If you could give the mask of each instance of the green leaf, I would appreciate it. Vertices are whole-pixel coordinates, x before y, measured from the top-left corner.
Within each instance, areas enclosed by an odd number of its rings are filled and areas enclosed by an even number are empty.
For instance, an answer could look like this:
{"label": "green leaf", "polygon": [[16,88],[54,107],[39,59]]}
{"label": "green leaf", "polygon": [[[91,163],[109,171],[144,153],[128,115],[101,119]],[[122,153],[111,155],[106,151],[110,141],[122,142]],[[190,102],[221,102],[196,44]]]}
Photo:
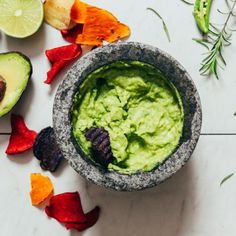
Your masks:
{"label": "green leaf", "polygon": [[[201,75],[209,75],[213,74],[219,80],[218,69],[224,69],[223,65],[224,66],[226,66],[226,61],[223,56],[223,51],[225,47],[230,45],[231,43],[232,37],[232,33],[233,31],[228,27],[229,21],[231,17],[234,17],[234,9],[236,5],[236,0],[227,0],[232,2],[230,9],[228,13],[226,13],[228,15],[224,23],[225,24],[222,24],[221,28],[212,24],[210,24],[211,28],[210,26],[209,32],[206,39],[207,39],[207,43],[206,44],[205,39],[200,39],[194,40],[197,42],[202,44],[203,46],[208,47],[208,51],[205,56],[202,60],[200,70]],[[221,14],[225,14],[225,13],[218,9],[218,10]]]}
{"label": "green leaf", "polygon": [[165,32],[169,42],[171,42],[170,35],[166,24],[162,19],[163,28]]}
{"label": "green leaf", "polygon": [[224,12],[219,9],[216,10],[221,14],[226,15],[230,14],[228,13],[230,12]]}
{"label": "green leaf", "polygon": [[198,43],[203,46],[209,50],[210,49],[208,45],[206,44],[210,43],[208,40],[203,38],[204,39],[199,38],[201,39],[197,38],[193,38],[192,40]]}
{"label": "green leaf", "polygon": [[159,17],[159,18],[162,22],[164,31],[166,35],[169,42],[171,41],[170,36],[170,34],[167,26],[164,20],[160,14],[155,10],[152,8],[148,7],[147,10],[152,11],[155,15]]}
{"label": "green leaf", "polygon": [[220,186],[221,186],[235,174],[233,173],[230,174],[224,177],[220,184]]}
{"label": "green leaf", "polygon": [[194,3],[192,2],[186,1],[188,0],[180,0],[186,4],[190,5],[194,5]]}

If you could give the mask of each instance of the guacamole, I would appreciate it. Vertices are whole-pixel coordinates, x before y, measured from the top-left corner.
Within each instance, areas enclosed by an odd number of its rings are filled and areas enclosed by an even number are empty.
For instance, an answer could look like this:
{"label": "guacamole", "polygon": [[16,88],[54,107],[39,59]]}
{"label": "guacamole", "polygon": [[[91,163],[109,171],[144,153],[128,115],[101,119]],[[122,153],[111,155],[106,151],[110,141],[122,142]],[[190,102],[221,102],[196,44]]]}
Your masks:
{"label": "guacamole", "polygon": [[146,63],[135,61],[119,61],[106,65],[89,74],[74,97],[74,104],[72,110],[72,124],[74,137],[85,153],[92,159],[91,143],[85,139],[85,131],[92,127],[101,127],[108,131],[112,150],[115,160],[108,165],[108,169],[120,172],[120,173],[129,174],[141,171],[150,171],[158,164],[164,161],[176,148],[182,134],[184,113],[181,99],[177,90],[171,82],[166,79],[158,69]]}

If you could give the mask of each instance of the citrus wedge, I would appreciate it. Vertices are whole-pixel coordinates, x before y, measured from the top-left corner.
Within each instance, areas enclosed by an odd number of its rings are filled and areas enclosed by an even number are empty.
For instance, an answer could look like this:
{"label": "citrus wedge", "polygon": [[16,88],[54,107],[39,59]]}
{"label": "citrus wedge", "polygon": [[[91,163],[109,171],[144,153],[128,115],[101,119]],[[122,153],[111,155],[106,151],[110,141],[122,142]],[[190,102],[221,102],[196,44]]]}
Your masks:
{"label": "citrus wedge", "polygon": [[42,23],[44,14],[43,9],[43,4],[41,0],[0,0],[0,29],[6,34],[13,37],[20,38],[24,38],[29,36],[33,34],[38,30]]}

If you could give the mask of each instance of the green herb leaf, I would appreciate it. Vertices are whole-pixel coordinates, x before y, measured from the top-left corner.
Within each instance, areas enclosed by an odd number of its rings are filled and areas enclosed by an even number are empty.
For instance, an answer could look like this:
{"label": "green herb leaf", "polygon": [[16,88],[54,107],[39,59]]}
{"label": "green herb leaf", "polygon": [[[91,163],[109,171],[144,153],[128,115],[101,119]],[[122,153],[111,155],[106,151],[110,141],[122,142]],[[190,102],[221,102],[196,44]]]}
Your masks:
{"label": "green herb leaf", "polygon": [[[225,47],[225,46],[229,46],[231,43],[232,32],[233,32],[228,26],[229,21],[232,16],[234,16],[233,12],[236,5],[236,0],[232,0],[233,3],[231,7],[227,17],[226,20],[223,25],[220,29],[212,24],[207,37],[208,41],[209,44],[210,42],[210,46],[208,50],[207,55],[202,61],[200,71],[201,75],[209,75],[214,74],[217,79],[219,79],[218,70],[219,67],[223,68],[221,67],[222,63],[225,67],[226,66],[226,62],[223,56],[223,51]],[[208,44],[201,39],[200,41],[198,38],[197,42],[200,43],[206,47]]]}
{"label": "green herb leaf", "polygon": [[147,10],[149,10],[153,12],[156,16],[158,16],[161,21],[162,21],[163,27],[164,30],[169,42],[171,41],[169,31],[167,26],[164,20],[160,14],[155,10],[152,8],[147,8]]}
{"label": "green herb leaf", "polygon": [[209,50],[209,46],[208,45],[210,42],[209,43],[208,39],[201,38],[203,39],[199,38],[193,38],[192,40],[200,44]]}
{"label": "green herb leaf", "polygon": [[220,186],[221,186],[235,174],[233,173],[230,174],[223,178],[222,182],[221,180]]}
{"label": "green herb leaf", "polygon": [[233,115],[236,116],[236,112],[235,111]]}
{"label": "green herb leaf", "polygon": [[218,12],[223,15],[228,15],[230,13],[228,12],[224,12],[219,9],[217,9]]}
{"label": "green herb leaf", "polygon": [[192,2],[186,1],[188,0],[180,0],[186,4],[190,5],[194,5],[194,3]]}

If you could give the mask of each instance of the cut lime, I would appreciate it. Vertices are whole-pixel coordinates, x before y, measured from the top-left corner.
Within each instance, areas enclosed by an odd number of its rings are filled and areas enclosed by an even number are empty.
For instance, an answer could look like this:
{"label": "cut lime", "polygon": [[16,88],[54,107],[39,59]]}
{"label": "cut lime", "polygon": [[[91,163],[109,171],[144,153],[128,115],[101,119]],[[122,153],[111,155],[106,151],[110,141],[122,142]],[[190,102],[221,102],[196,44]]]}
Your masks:
{"label": "cut lime", "polygon": [[0,27],[3,32],[10,36],[18,38],[24,38],[29,36],[33,34],[38,30],[41,25],[43,21],[43,4],[41,0],[0,0]]}

